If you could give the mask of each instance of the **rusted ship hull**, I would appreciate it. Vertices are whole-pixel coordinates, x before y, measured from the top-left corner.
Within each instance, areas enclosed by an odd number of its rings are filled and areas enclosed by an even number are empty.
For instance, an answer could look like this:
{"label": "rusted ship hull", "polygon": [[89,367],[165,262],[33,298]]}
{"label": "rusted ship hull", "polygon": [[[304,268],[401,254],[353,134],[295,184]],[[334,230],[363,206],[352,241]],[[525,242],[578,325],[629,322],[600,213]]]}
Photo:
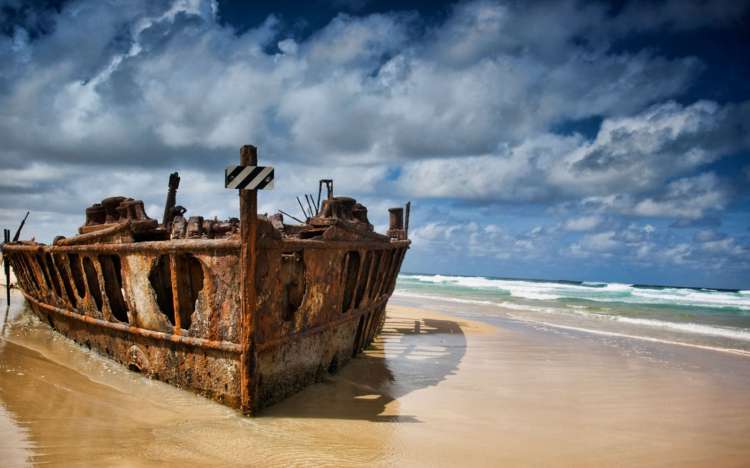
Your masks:
{"label": "rusted ship hull", "polygon": [[136,242],[138,220],[121,219],[107,227],[69,239],[59,239],[51,246],[28,242],[5,244],[3,254],[13,268],[19,286],[35,314],[57,331],[76,342],[145,375],[193,391],[227,405],[245,409],[250,415],[336,370],[369,344],[383,325],[386,305],[410,242],[402,234],[390,237],[371,234],[361,235],[348,223],[329,212],[337,204],[332,200],[322,227],[309,238],[280,235],[269,220],[260,218],[255,246],[255,303],[250,316],[242,318],[242,246],[236,235],[223,238],[189,238]]}
{"label": "rusted ship hull", "polygon": [[[239,281],[238,241],[172,241],[167,254],[161,242],[60,247],[17,245],[6,245],[4,252],[15,272],[19,285],[37,316],[63,335],[120,363],[154,378],[194,391],[230,406],[240,407]],[[283,398],[340,366],[369,344],[382,325],[385,309],[409,241],[392,242],[374,249],[353,242],[327,243],[311,240],[292,241],[269,241],[258,246],[258,268],[266,272],[255,279],[258,295],[254,350],[258,356],[251,380],[257,387],[254,407],[258,409]],[[203,281],[188,329],[172,326],[159,308],[158,298],[149,276],[164,259],[171,264],[189,258],[199,262],[203,272]],[[302,261],[308,287],[299,306],[281,304],[286,296],[281,271],[289,261]],[[171,291],[180,294],[180,282],[185,280],[183,271],[177,273],[174,284],[169,277]],[[121,266],[121,280],[108,269],[118,262]],[[81,285],[72,280],[80,270]],[[123,305],[128,320],[117,319],[123,311]]]}

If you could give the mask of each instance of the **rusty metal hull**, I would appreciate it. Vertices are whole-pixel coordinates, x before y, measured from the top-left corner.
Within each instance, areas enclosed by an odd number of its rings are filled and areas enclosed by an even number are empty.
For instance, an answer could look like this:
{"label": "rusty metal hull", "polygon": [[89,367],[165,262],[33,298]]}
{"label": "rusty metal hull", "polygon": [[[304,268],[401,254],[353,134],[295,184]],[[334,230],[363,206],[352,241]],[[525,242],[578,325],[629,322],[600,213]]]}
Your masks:
{"label": "rusty metal hull", "polygon": [[200,394],[232,407],[240,407],[244,372],[253,412],[280,400],[337,369],[368,345],[383,326],[386,303],[394,288],[397,275],[410,242],[405,240],[333,240],[278,239],[260,236],[256,250],[256,301],[250,334],[251,365],[241,365],[240,267],[239,263],[240,243],[235,239],[213,239],[77,244],[63,240],[52,246],[27,243],[6,244],[2,251],[16,273],[17,281],[35,314],[59,333],[111,359],[151,377]]}

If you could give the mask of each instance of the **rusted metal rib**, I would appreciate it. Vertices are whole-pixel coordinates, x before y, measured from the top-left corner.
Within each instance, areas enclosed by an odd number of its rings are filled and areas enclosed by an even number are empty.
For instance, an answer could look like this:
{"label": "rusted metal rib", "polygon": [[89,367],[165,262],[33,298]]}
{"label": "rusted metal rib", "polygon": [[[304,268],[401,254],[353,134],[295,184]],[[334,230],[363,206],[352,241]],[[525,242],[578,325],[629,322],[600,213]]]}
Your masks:
{"label": "rusted metal rib", "polygon": [[173,310],[174,310],[173,316],[174,322],[173,328],[175,335],[181,335],[181,330],[182,326],[181,321],[181,312],[180,295],[178,277],[178,265],[176,256],[173,254],[169,256],[170,272],[170,282],[172,293]]}
{"label": "rusted metal rib", "polygon": [[198,338],[167,334],[167,333],[144,329],[123,324],[110,322],[83,315],[54,306],[42,302],[23,291],[22,292],[27,300],[39,307],[48,311],[86,323],[122,332],[185,345],[199,348],[210,349],[239,354],[241,350],[239,344],[223,341],[216,341]]}

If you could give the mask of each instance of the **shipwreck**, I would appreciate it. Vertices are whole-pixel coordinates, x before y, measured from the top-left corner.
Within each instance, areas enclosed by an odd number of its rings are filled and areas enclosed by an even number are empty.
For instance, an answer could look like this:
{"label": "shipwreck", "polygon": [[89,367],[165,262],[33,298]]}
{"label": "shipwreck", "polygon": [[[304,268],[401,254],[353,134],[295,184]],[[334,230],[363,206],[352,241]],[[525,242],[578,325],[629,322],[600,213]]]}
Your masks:
{"label": "shipwreck", "polygon": [[[240,217],[226,220],[185,217],[186,210],[175,202],[180,177],[175,172],[170,178],[166,205],[161,222],[147,217],[142,200],[118,196],[107,198],[85,209],[85,221],[76,236],[55,238],[51,246],[32,241],[5,242],[2,255],[14,270],[18,287],[36,316],[59,333],[135,371],[207,397],[251,415],[331,373],[367,347],[383,326],[386,306],[409,245],[408,234],[409,206],[390,209],[390,227],[385,235],[374,232],[365,207],[351,198],[333,195],[333,180],[320,180],[317,198],[305,196],[307,208],[300,201],[303,217],[298,224],[287,224],[283,214],[257,215],[257,190],[239,189]],[[250,145],[241,148],[241,168],[257,166],[257,150]]]}

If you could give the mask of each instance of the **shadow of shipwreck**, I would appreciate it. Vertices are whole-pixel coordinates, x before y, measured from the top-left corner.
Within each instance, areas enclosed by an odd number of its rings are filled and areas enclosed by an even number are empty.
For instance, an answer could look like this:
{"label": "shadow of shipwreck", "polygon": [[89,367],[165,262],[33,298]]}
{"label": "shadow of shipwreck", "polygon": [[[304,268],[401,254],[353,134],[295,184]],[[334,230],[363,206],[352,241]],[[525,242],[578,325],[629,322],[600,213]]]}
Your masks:
{"label": "shadow of shipwreck", "polygon": [[399,414],[397,402],[389,406],[395,400],[416,390],[437,385],[455,372],[466,352],[466,337],[457,322],[449,320],[424,319],[414,320],[395,316],[387,319],[382,331],[367,350],[348,363],[337,375],[326,377],[324,381],[313,385],[284,401],[261,412],[260,417],[326,418],[367,420],[375,422],[420,422],[413,416]]}

